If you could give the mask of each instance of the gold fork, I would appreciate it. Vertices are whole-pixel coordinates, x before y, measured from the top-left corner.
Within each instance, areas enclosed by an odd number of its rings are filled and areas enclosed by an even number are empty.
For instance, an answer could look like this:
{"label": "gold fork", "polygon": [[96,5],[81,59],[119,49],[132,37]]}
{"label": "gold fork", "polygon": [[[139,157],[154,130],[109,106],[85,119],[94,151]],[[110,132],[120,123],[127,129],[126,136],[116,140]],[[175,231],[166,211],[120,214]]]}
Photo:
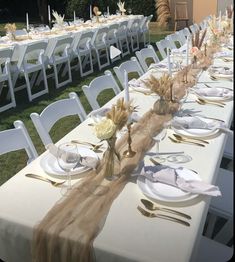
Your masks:
{"label": "gold fork", "polygon": [[61,185],[65,183],[65,181],[57,182],[45,177],[34,174],[25,174],[26,177],[34,178],[40,180],[51,183],[52,185],[56,187]]}
{"label": "gold fork", "polygon": [[166,215],[152,213],[147,211],[141,207],[139,205],[137,208],[143,216],[145,216],[151,218],[159,218],[164,219],[175,222],[179,223],[186,226],[190,226],[190,223],[187,222],[183,220],[179,219],[178,218]]}

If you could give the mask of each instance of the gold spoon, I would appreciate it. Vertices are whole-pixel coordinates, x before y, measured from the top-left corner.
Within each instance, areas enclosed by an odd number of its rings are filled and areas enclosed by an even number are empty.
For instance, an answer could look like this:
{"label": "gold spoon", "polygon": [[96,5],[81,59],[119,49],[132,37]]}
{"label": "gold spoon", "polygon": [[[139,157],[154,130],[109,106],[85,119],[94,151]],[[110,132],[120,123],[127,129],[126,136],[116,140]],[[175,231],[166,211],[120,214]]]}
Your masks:
{"label": "gold spoon", "polygon": [[198,97],[198,100],[203,102],[210,103],[210,102],[218,104],[225,106],[226,104],[225,103],[220,101],[210,100],[204,98]]}
{"label": "gold spoon", "polygon": [[191,140],[194,141],[192,140],[197,141],[207,144],[209,144],[209,142],[205,140],[197,138],[192,138],[184,137],[180,135],[176,134],[173,134],[173,137],[174,135],[176,139],[184,141],[188,141],[189,139],[189,141]]}
{"label": "gold spoon", "polygon": [[58,186],[59,186],[65,183],[65,181],[57,182],[45,177],[34,174],[25,174],[26,177],[34,178],[40,180],[51,183],[52,185],[57,187]]}
{"label": "gold spoon", "polygon": [[140,212],[143,215],[150,218],[160,218],[168,220],[179,223],[186,226],[190,226],[190,224],[189,223],[185,221],[171,216],[159,214],[151,213],[145,210],[139,206],[137,208]]}
{"label": "gold spoon", "polygon": [[205,147],[205,145],[204,144],[196,143],[198,142],[186,141],[181,141],[173,138],[169,136],[167,137],[174,143],[186,143],[195,145],[203,147]]}
{"label": "gold spoon", "polygon": [[73,140],[70,142],[83,145],[87,145],[91,146],[93,151],[94,151],[98,150],[102,145],[103,147],[103,143],[101,144],[94,144],[89,142],[85,142],[76,140]]}
{"label": "gold spoon", "polygon": [[196,99],[198,100],[195,100],[198,104],[203,105],[212,104],[210,105],[218,106],[224,108],[224,106],[223,105],[212,102],[203,101]]}
{"label": "gold spoon", "polygon": [[190,218],[192,217],[186,214],[172,209],[161,207],[154,205],[154,203],[146,199],[141,199],[141,201],[145,207],[146,208],[151,211],[159,210],[179,215],[180,216],[184,217],[188,219],[192,219]]}

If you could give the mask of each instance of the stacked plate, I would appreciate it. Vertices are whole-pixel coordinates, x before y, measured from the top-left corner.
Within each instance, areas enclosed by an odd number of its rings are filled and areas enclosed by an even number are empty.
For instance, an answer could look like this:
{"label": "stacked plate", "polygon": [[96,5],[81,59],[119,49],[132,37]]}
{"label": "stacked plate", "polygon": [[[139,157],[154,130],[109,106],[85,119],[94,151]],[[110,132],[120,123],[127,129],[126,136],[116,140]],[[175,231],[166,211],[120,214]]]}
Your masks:
{"label": "stacked plate", "polygon": [[[44,171],[49,175],[53,176],[57,178],[65,179],[67,174],[66,173],[63,169],[61,169],[58,163],[57,158],[53,155],[49,153],[48,154],[47,154],[41,159],[40,164]],[[82,156],[80,157],[87,157],[87,156],[95,158],[98,160],[98,158],[97,154],[93,151],[85,147],[78,147],[78,154]],[[76,176],[76,177],[91,169],[91,168],[86,166],[78,165],[75,169],[70,172],[71,176]]]}

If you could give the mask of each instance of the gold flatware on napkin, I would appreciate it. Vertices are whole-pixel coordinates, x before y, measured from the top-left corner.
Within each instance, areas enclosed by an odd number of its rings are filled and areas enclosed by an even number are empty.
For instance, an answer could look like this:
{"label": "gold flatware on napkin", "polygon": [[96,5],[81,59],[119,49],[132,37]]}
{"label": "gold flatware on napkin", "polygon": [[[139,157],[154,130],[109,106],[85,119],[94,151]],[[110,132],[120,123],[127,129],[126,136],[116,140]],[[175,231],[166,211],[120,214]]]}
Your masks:
{"label": "gold flatware on napkin", "polygon": [[158,211],[163,211],[171,213],[184,217],[188,219],[192,219],[190,218],[192,217],[184,213],[171,209],[157,206],[152,202],[146,199],[141,199],[141,201],[145,207],[147,209],[151,211],[160,210]]}
{"label": "gold flatware on napkin", "polygon": [[188,141],[184,141],[172,138],[173,137],[168,136],[169,139],[174,143],[183,143],[196,145],[201,147],[205,147],[205,145],[204,144],[196,143],[198,142]]}
{"label": "gold flatware on napkin", "polygon": [[99,144],[94,144],[89,142],[76,140],[73,140],[70,142],[83,145],[87,145],[91,147],[92,147],[92,149],[93,151],[97,151],[102,145],[103,147],[103,143]]}
{"label": "gold flatware on napkin", "polygon": [[190,223],[189,223],[185,221],[171,216],[159,214],[152,213],[145,210],[139,206],[137,208],[143,216],[145,216],[151,218],[159,218],[175,222],[179,223],[186,226],[190,226]]}
{"label": "gold flatware on napkin", "polygon": [[209,103],[209,101],[205,101],[197,99],[194,101],[201,105],[207,105],[208,104],[221,107],[223,108],[225,107],[221,104],[210,101]]}
{"label": "gold flatware on napkin", "polygon": [[174,134],[173,135],[174,137],[179,140],[184,141],[188,141],[199,142],[207,144],[209,144],[209,142],[205,140],[198,138],[190,138],[182,135]]}
{"label": "gold flatware on napkin", "polygon": [[28,177],[40,180],[51,183],[53,186],[57,186],[56,187],[61,185],[65,183],[65,181],[57,182],[45,177],[34,174],[25,174],[26,177]]}

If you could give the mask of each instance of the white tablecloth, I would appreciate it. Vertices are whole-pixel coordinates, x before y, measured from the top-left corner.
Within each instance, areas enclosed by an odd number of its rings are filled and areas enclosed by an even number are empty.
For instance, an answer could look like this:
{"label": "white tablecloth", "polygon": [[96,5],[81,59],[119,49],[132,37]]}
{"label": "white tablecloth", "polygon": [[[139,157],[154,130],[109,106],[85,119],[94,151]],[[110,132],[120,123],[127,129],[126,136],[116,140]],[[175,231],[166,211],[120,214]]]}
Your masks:
{"label": "white tablecloth", "polygon": [[[180,203],[169,203],[157,201],[159,205],[165,205],[186,213],[192,216],[191,226],[187,227],[169,221],[156,218],[146,218],[138,212],[137,207],[140,203],[140,199],[145,197],[136,184],[136,177],[133,177],[113,203],[102,230],[96,238],[94,242],[95,255],[98,262],[109,261],[121,262],[126,261],[157,262],[187,262],[193,260],[194,254],[202,232],[208,208],[210,197],[200,196],[192,200]],[[25,173],[33,173],[46,176],[40,165],[40,160],[47,152],[40,156],[0,187],[0,257],[7,262],[30,262],[30,244],[32,237],[33,229],[61,197],[60,188],[54,187],[48,183],[25,177]],[[210,140],[208,145],[204,148],[183,144],[174,144],[167,138],[161,142],[160,147],[162,151],[183,151],[192,157],[192,161],[183,166],[196,170],[205,182],[214,183],[216,179],[226,140],[226,134],[221,134]],[[206,116],[219,118],[224,120],[229,127],[233,116],[233,101],[227,102],[225,108],[208,105],[202,106],[194,102],[195,98],[191,93],[183,108],[193,109]],[[98,141],[93,132],[92,127],[87,125],[92,119],[87,119],[67,135],[59,142],[75,139],[85,140],[96,143]],[[134,105],[138,105],[140,115],[149,110],[156,100],[155,96],[148,96],[135,92],[131,92],[130,97],[133,101]],[[210,83],[213,85],[233,87],[233,83],[226,80]],[[201,76],[199,81],[212,82],[206,71]],[[123,91],[109,103],[124,95]],[[217,60],[215,64],[223,64],[222,60]],[[172,134],[173,130],[167,130],[168,134]]]}

